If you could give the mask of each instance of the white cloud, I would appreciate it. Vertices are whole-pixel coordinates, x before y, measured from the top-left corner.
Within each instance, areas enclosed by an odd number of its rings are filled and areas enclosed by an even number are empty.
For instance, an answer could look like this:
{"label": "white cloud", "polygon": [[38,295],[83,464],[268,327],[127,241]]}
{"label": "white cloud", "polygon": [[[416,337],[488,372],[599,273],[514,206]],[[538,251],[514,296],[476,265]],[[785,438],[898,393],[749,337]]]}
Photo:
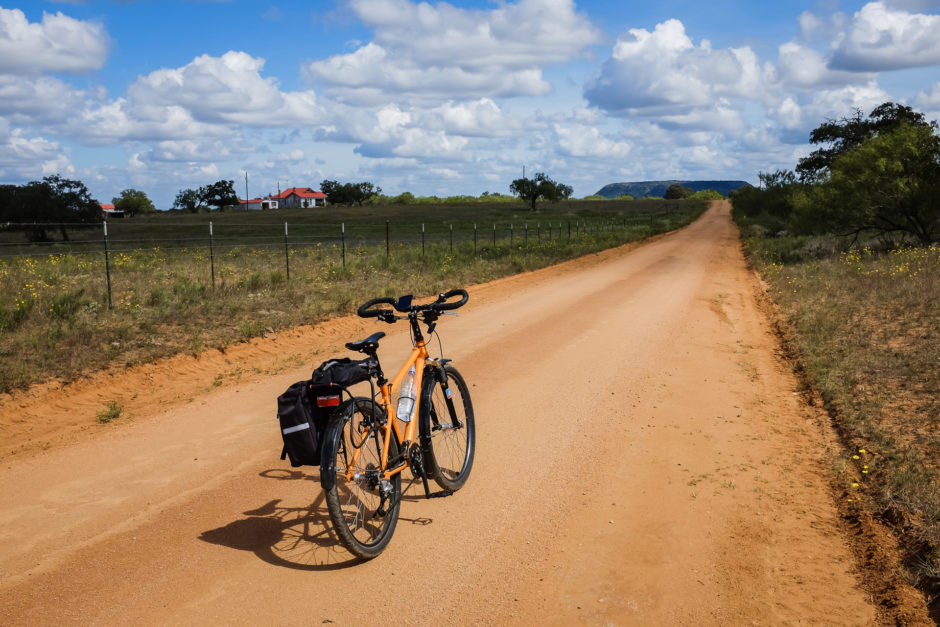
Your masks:
{"label": "white cloud", "polygon": [[59,13],[51,14],[43,13],[42,23],[30,23],[20,9],[5,9],[0,6],[0,73],[19,74],[65,73],[82,74],[99,69],[104,65],[108,52],[109,38],[102,25],[77,20]]}
{"label": "white cloud", "polygon": [[853,17],[846,30],[837,41],[831,61],[831,67],[853,71],[879,71],[928,66],[940,64],[940,16],[912,13],[902,10],[892,10],[880,1],[864,5]]}
{"label": "white cloud", "polygon": [[940,82],[936,82],[930,89],[919,91],[914,100],[915,107],[925,113],[925,117],[934,121],[940,119]]}
{"label": "white cloud", "polygon": [[800,90],[811,90],[823,86],[836,86],[851,83],[866,82],[872,79],[873,75],[869,73],[861,74],[853,72],[830,69],[828,60],[821,52],[794,42],[789,42],[779,46],[777,72],[784,87]]}
{"label": "white cloud", "polygon": [[23,129],[13,128],[0,131],[0,180],[24,180],[58,173],[71,176],[75,171],[68,156],[59,143],[39,136],[29,137]]}
{"label": "white cloud", "polygon": [[503,136],[518,126],[515,121],[505,116],[500,108],[492,99],[483,98],[474,101],[457,103],[449,101],[428,111],[425,124],[430,127],[435,127],[439,126],[448,133],[471,137],[488,137]]}
{"label": "white cloud", "polygon": [[279,90],[276,79],[261,77],[265,61],[242,52],[229,51],[221,57],[202,55],[183,67],[159,70],[140,78],[128,89],[128,99],[146,106],[184,107],[196,120],[217,123],[235,123],[266,126],[313,123],[321,116],[313,91],[284,93]]}
{"label": "white cloud", "polygon": [[556,123],[554,130],[558,138],[559,146],[565,154],[575,157],[594,157],[608,159],[623,159],[629,154],[631,148],[629,143],[603,137],[596,127],[565,126]]}
{"label": "white cloud", "polygon": [[772,68],[762,65],[749,47],[714,50],[706,39],[696,46],[688,36],[682,23],[673,19],[657,25],[652,33],[644,29],[630,29],[628,33],[619,37],[613,49],[611,58],[604,64],[600,76],[585,88],[585,96],[592,104],[615,114],[650,115],[682,115],[696,107],[709,107],[719,96],[753,98],[763,93],[772,76]]}
{"label": "white cloud", "polygon": [[67,123],[72,133],[87,143],[100,144],[131,140],[146,141],[203,140],[224,137],[236,142],[244,127],[287,127],[315,125],[327,116],[312,91],[284,92],[280,90],[275,79],[261,77],[264,61],[242,52],[230,51],[218,58],[203,54],[181,68],[162,69],[140,77],[129,88],[126,96],[101,104],[90,103]]}
{"label": "white cloud", "polygon": [[351,7],[362,22],[374,29],[375,39],[351,53],[309,63],[305,69],[307,76],[327,82],[331,93],[348,100],[374,103],[389,93],[418,97],[474,99],[479,97],[538,95],[548,93],[551,87],[542,75],[542,68],[565,61],[601,39],[600,33],[585,16],[576,13],[573,0],[521,0],[516,3],[501,3],[494,9],[485,11],[461,9],[443,2],[436,5],[400,0],[350,0]]}
{"label": "white cloud", "polygon": [[56,122],[60,121],[76,110],[80,110],[84,105],[84,94],[74,89],[62,81],[52,77],[32,77],[0,74],[0,116],[18,124],[30,124]]}

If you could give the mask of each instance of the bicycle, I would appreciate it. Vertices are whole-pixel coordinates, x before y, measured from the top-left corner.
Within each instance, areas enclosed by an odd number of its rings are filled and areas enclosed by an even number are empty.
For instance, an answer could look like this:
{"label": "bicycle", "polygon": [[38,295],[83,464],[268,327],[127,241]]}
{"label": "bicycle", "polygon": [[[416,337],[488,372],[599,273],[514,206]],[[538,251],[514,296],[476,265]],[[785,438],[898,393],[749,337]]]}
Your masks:
{"label": "bicycle", "polygon": [[[365,354],[372,397],[352,396],[333,410],[323,436],[320,475],[332,524],[340,540],[352,554],[369,560],[379,555],[389,543],[397,523],[402,495],[421,479],[426,498],[448,496],[465,485],[473,464],[475,444],[475,423],[468,385],[449,359],[443,358],[443,348],[437,335],[442,357],[432,358],[419,324],[427,325],[427,339],[434,337],[439,317],[466,304],[470,295],[464,290],[457,289],[441,294],[433,303],[414,305],[412,296],[372,299],[358,308],[358,315],[392,324],[400,320],[409,321],[413,349],[402,367],[390,382],[384,374],[377,355],[380,339],[386,335],[380,331],[364,339],[346,344],[347,349]],[[399,415],[399,406],[391,400],[412,371],[414,402],[413,407]],[[402,472],[406,467],[411,471],[412,481],[402,490]],[[433,479],[442,490],[431,493],[428,479]],[[419,437],[415,441],[416,422]],[[400,409],[408,409],[407,402]]]}

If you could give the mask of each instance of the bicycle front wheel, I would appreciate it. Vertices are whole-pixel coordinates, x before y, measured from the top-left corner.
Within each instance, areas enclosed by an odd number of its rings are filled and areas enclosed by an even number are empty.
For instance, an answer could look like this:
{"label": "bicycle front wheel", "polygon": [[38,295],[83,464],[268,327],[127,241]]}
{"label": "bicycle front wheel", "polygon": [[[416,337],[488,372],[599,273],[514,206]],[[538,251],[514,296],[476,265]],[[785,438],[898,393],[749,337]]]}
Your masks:
{"label": "bicycle front wheel", "polygon": [[472,468],[475,446],[475,429],[474,414],[467,384],[461,374],[451,364],[446,364],[439,371],[430,370],[424,379],[419,424],[424,459],[428,474],[445,490],[456,491],[464,485]]}
{"label": "bicycle front wheel", "polygon": [[[330,518],[339,539],[352,554],[364,559],[370,559],[379,555],[389,543],[398,520],[401,492],[400,472],[389,479],[382,479],[380,475],[383,438],[377,422],[383,411],[369,398],[353,398],[337,408],[326,429],[323,455],[330,456],[321,466],[321,472],[334,472],[333,481],[323,481]],[[399,444],[392,433],[389,445],[389,459],[396,459],[399,454]]]}

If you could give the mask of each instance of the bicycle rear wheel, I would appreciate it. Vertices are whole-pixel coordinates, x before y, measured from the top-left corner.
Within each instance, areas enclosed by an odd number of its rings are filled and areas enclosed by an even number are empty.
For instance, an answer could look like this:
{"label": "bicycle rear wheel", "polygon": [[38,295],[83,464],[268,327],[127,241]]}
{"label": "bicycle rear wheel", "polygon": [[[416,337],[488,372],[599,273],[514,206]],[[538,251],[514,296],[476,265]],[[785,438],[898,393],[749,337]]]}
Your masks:
{"label": "bicycle rear wheel", "polygon": [[[326,500],[332,524],[340,540],[352,554],[364,559],[370,559],[379,555],[389,543],[398,520],[401,494],[401,482],[400,473],[387,480],[380,479],[381,455],[383,440],[376,422],[383,412],[372,399],[358,397],[345,402],[336,410],[326,429],[323,451],[324,458],[320,473],[335,473],[325,480],[321,477],[326,493]],[[399,446],[393,433],[389,445],[389,459],[398,458]]]}
{"label": "bicycle rear wheel", "polygon": [[443,366],[445,381],[441,382],[438,377],[440,372],[429,371],[423,382],[419,427],[425,464],[429,475],[445,490],[456,491],[464,485],[472,468],[475,446],[475,428],[474,415],[467,384],[454,366],[447,364]]}

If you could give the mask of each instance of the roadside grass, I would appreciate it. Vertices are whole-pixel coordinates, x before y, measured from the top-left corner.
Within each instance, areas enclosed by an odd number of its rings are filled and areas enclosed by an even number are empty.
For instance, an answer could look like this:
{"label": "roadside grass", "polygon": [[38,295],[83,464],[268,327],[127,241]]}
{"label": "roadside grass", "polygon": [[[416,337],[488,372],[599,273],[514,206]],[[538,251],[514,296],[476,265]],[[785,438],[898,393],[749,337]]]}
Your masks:
{"label": "roadside grass", "polygon": [[[164,248],[156,246],[126,247],[110,254],[112,306],[108,306],[104,253],[68,254],[53,252],[39,255],[0,257],[0,392],[8,392],[51,379],[69,380],[108,367],[139,364],[180,353],[193,354],[351,312],[368,298],[412,293],[421,296],[531,270],[678,228],[699,217],[707,204],[701,201],[592,204],[609,208],[605,216],[576,217],[571,235],[556,222],[553,233],[531,230],[527,241],[521,232],[499,231],[494,247],[491,231],[477,241],[443,239],[393,242],[387,256],[385,243],[362,238],[347,245],[345,268],[339,242],[288,246],[289,280],[284,246],[260,246],[234,241],[213,251],[214,286],[208,247]],[[424,206],[425,215],[441,222],[453,208]],[[627,208],[642,207],[649,213],[641,219],[626,219]],[[615,206],[626,206],[619,220]],[[545,214],[534,214],[534,224]]]}
{"label": "roadside grass", "polygon": [[792,340],[807,383],[819,393],[848,447],[843,463],[847,502],[880,516],[899,533],[905,553],[906,579],[934,598],[940,593],[940,247],[839,250],[845,243],[832,238],[752,237],[745,239],[745,251],[769,285],[771,294],[793,333]]}
{"label": "roadside grass", "polygon": [[102,424],[106,424],[119,417],[122,415],[124,409],[122,405],[113,400],[108,402],[107,408],[97,413],[97,421]]}

